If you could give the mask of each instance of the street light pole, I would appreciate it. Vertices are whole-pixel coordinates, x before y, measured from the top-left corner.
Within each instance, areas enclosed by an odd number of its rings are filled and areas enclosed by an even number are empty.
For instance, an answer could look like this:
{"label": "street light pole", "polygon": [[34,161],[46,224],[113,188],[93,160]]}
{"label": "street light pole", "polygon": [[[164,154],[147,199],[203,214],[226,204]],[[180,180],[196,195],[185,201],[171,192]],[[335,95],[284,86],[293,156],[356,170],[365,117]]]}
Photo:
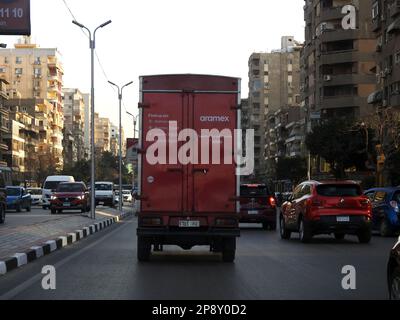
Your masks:
{"label": "street light pole", "polygon": [[108,81],[111,85],[116,87],[118,89],[119,109],[119,204],[118,202],[119,208],[119,212],[122,214],[123,197],[122,192],[122,100],[123,94],[122,96],[123,90],[124,88],[134,83],[133,82],[133,81],[130,82],[121,87],[110,81]]}
{"label": "street light pole", "polygon": [[93,33],[93,39],[92,36],[92,32],[87,27],[80,23],[74,20],[72,23],[83,29],[87,30],[89,35],[91,54],[91,218],[94,219],[96,218],[95,205],[95,116],[94,81],[94,53],[95,47],[96,33],[99,29],[104,27],[113,22],[110,20],[102,24],[95,29]]}

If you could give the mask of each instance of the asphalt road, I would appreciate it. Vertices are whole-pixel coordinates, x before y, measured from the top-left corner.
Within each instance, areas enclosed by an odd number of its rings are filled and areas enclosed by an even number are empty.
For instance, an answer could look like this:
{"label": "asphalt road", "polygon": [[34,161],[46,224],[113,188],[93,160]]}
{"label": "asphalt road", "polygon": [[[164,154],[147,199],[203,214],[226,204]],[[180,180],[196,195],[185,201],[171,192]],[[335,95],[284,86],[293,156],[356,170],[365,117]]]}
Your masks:
{"label": "asphalt road", "polygon": [[[206,248],[197,248],[193,251],[186,252],[174,247],[167,247],[165,252],[156,254],[149,263],[138,263],[136,259],[136,218],[130,218],[72,246],[48,256],[0,278],[0,299],[162,299],[175,300],[198,299],[242,299],[246,300],[273,299],[387,299],[386,274],[386,265],[389,251],[397,239],[374,237],[370,245],[360,245],[355,238],[350,237],[343,241],[339,242],[329,237],[318,237],[309,245],[302,244],[294,237],[289,241],[280,240],[278,233],[267,231],[245,225],[238,243],[236,263],[232,264],[221,263],[219,254],[210,254]],[[53,265],[56,269],[56,291],[46,291],[41,288],[41,270],[44,265]],[[353,291],[342,290],[342,267],[346,265],[353,265],[357,272],[357,289]]]}

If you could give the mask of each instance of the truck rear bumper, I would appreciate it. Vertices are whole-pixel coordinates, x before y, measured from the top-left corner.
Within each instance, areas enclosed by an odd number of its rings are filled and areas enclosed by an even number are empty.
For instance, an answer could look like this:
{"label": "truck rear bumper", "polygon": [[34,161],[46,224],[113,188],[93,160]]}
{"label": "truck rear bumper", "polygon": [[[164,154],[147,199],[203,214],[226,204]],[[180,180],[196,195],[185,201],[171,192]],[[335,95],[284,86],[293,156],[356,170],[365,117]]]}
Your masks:
{"label": "truck rear bumper", "polygon": [[180,239],[188,238],[192,239],[199,238],[204,238],[227,237],[240,237],[240,228],[231,228],[227,229],[223,228],[212,228],[205,230],[174,230],[167,228],[148,228],[142,227],[137,229],[137,235],[144,237],[156,237],[175,238]]}

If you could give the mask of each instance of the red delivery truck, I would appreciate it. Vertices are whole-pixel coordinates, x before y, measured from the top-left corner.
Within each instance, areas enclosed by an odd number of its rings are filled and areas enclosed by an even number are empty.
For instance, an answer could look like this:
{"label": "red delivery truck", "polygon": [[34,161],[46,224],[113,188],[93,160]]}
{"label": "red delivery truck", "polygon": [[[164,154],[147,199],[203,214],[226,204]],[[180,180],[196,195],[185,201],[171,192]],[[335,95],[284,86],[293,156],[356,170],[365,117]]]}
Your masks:
{"label": "red delivery truck", "polygon": [[137,239],[137,253],[139,261],[149,261],[152,249],[162,252],[164,245],[176,245],[188,251],[195,246],[209,246],[211,251],[221,253],[224,262],[233,262],[235,258],[236,238],[240,236],[239,222],[239,209],[240,177],[236,173],[235,153],[233,140],[240,125],[240,79],[220,76],[184,74],[186,75],[161,75],[140,77],[140,101],[139,105],[141,130],[139,146],[139,182],[137,199],[139,203]]}

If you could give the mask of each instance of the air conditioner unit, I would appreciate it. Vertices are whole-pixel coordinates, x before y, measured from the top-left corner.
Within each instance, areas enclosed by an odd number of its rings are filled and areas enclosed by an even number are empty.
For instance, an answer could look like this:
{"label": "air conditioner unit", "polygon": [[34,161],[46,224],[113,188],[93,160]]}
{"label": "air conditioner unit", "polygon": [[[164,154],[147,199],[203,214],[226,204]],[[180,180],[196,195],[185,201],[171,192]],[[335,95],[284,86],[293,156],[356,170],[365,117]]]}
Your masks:
{"label": "air conditioner unit", "polygon": [[323,80],[326,81],[331,81],[332,80],[332,76],[330,75],[324,75]]}
{"label": "air conditioner unit", "polygon": [[386,67],[385,72],[387,75],[391,75],[392,73],[392,68],[387,68]]}
{"label": "air conditioner unit", "polygon": [[388,101],[387,100],[383,100],[382,102],[382,106],[385,107],[389,106],[388,105]]}
{"label": "air conditioner unit", "polygon": [[387,76],[387,75],[383,70],[381,73],[381,78],[385,79]]}

